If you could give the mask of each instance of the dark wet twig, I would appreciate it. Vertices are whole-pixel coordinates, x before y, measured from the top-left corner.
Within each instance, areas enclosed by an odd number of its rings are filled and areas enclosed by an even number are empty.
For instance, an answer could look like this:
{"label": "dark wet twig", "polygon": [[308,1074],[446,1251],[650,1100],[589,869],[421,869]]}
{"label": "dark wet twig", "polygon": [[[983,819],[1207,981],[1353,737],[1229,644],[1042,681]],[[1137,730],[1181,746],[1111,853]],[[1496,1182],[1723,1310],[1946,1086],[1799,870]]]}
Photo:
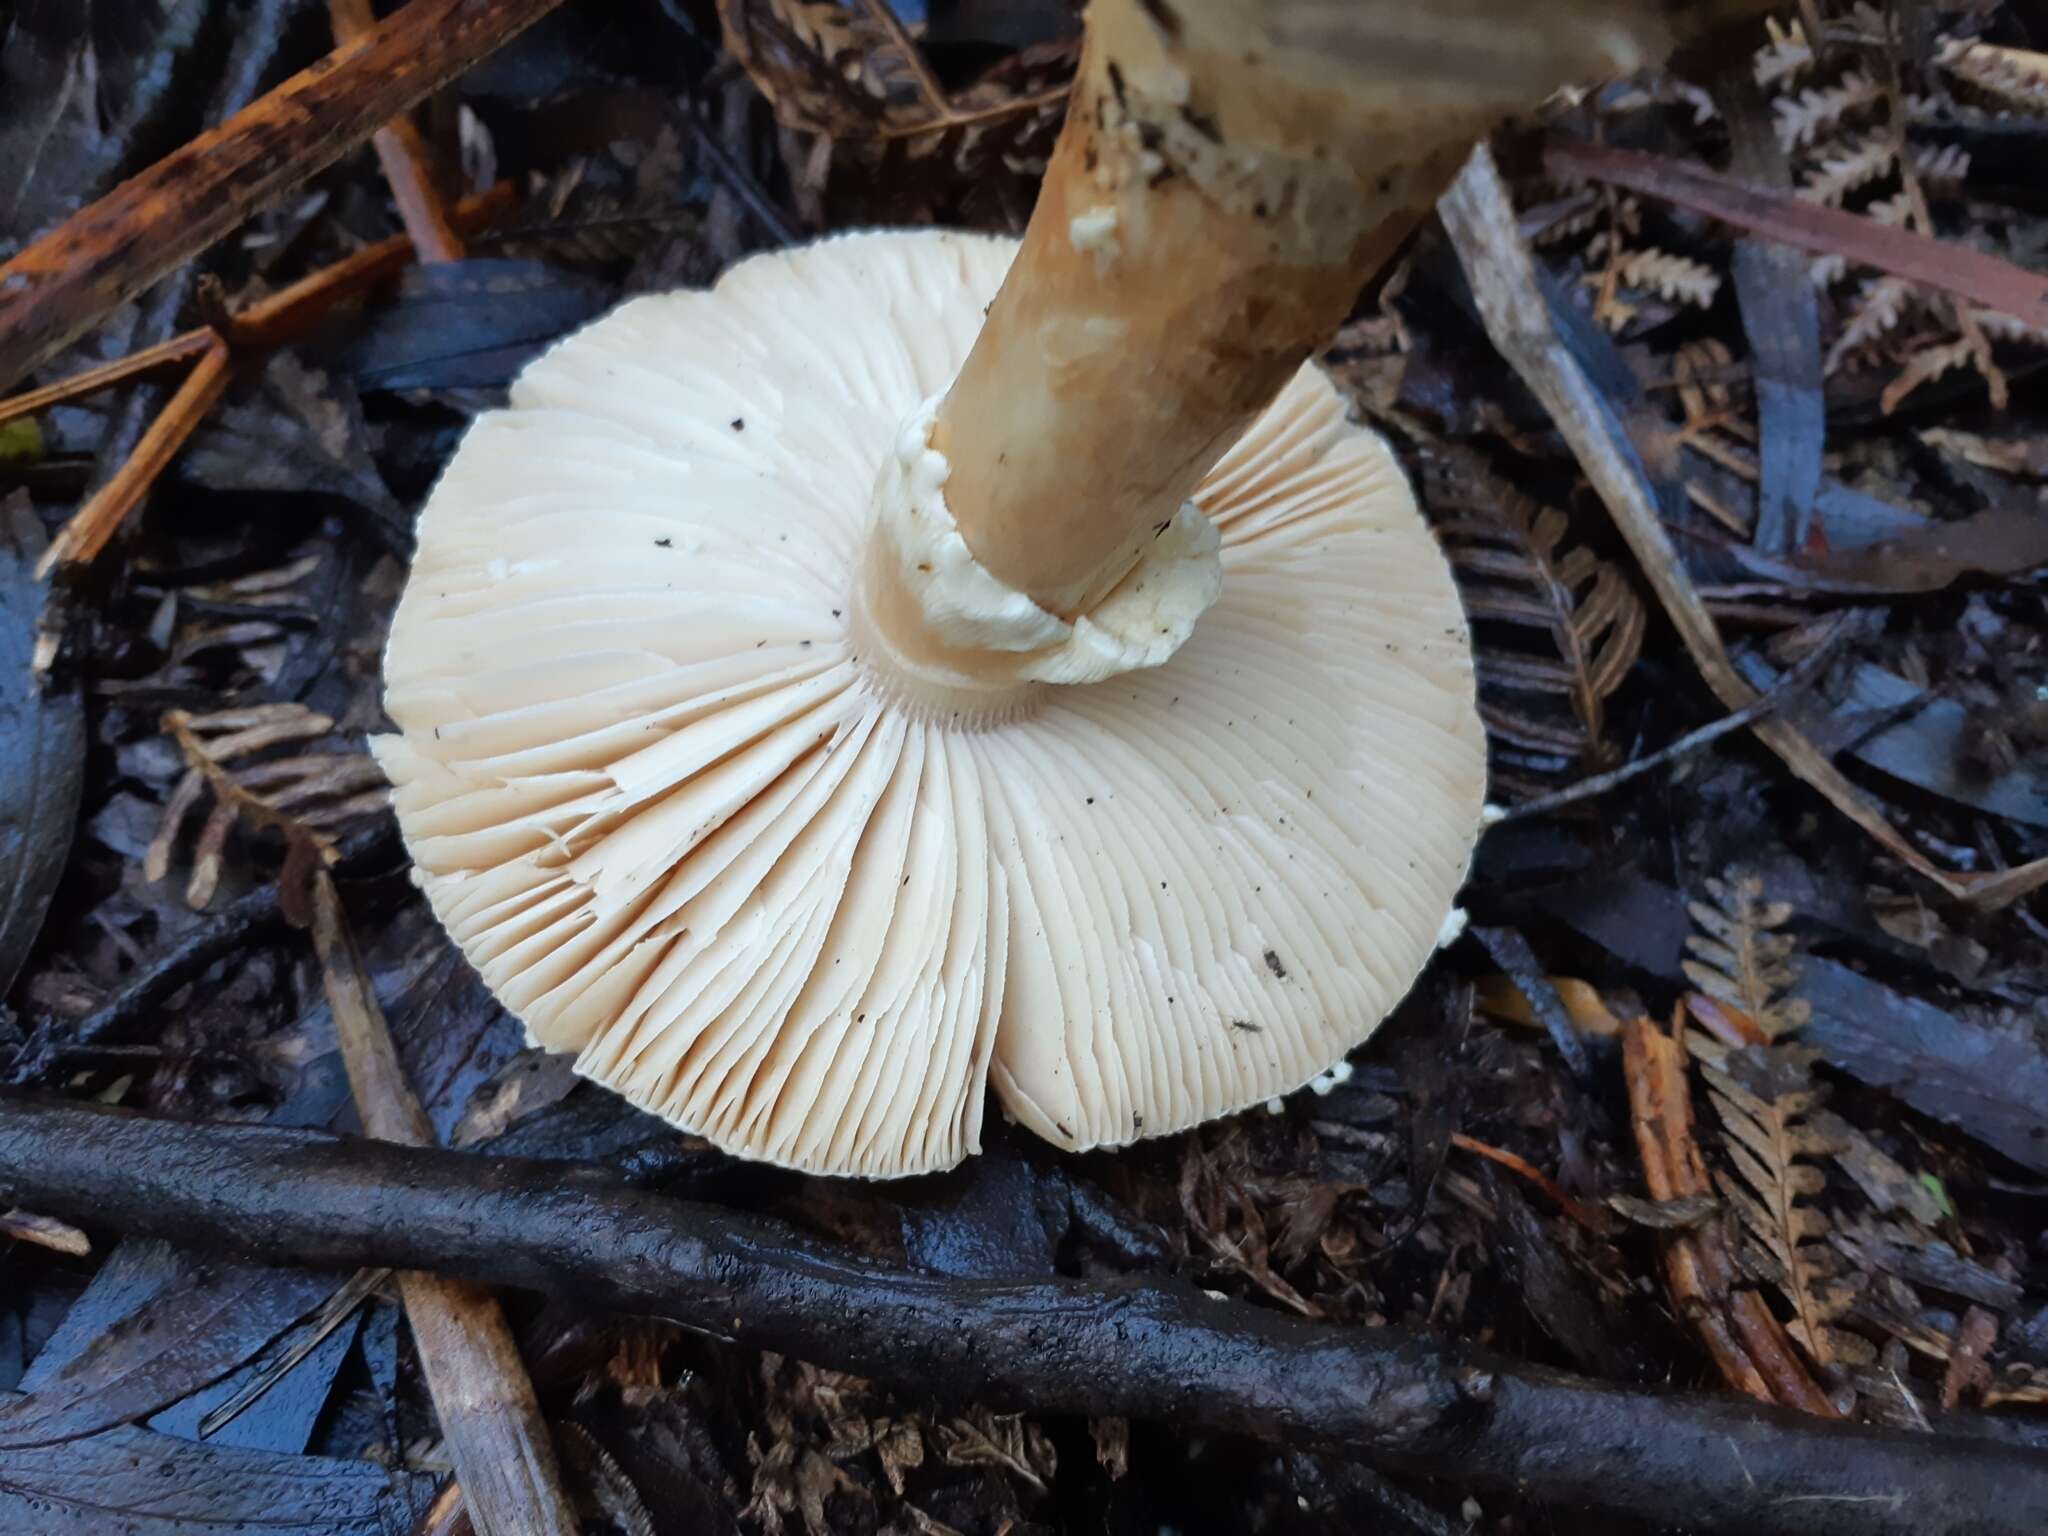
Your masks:
{"label": "dark wet twig", "polygon": [[276,887],[266,882],[218,912],[203,916],[188,932],[153,956],[146,968],[129,977],[122,989],[86,1017],[64,1026],[42,1025],[16,1057],[5,1079],[16,1086],[44,1077],[57,1054],[74,1049],[126,1043],[157,1024],[156,1012],[179,990],[229,954],[241,951],[265,931],[283,926]]}
{"label": "dark wet twig", "polygon": [[579,1305],[660,1316],[747,1347],[788,1353],[922,1395],[1008,1408],[1162,1419],[1180,1427],[1347,1451],[1385,1467],[1661,1520],[1681,1508],[1691,1529],[1836,1536],[2019,1536],[2048,1528],[2048,1456],[1975,1437],[1913,1434],[1827,1422],[1735,1398],[1646,1393],[1449,1350],[1421,1334],[1310,1323],[1154,1279],[988,1281],[937,1276],[847,1251],[757,1216],[640,1193],[595,1170],[251,1126],[199,1125],[12,1096],[0,1100],[0,1196],[53,1215],[272,1261],[352,1269],[372,1264],[433,1271],[574,1298]]}
{"label": "dark wet twig", "polygon": [[1383,1531],[1388,1536],[1466,1536],[1471,1526],[1445,1516],[1397,1486],[1371,1468],[1321,1455],[1304,1454],[1291,1458],[1295,1481],[1310,1510],[1320,1510],[1339,1522],[1338,1529]]}
{"label": "dark wet twig", "polygon": [[1640,776],[1705,747],[1721,737],[1743,729],[1786,704],[1818,678],[1837,653],[1849,630],[1846,621],[1836,620],[1825,631],[1812,651],[1750,703],[1689,733],[1658,750],[1615,769],[1585,778],[1557,791],[1506,808],[1494,819],[1498,822],[1549,814],[1570,805],[1604,794]]}
{"label": "dark wet twig", "polygon": [[1513,928],[1473,925],[1472,934],[1530,1002],[1531,1007],[1549,1035],[1568,1069],[1582,1082],[1591,1078],[1591,1065],[1583,1039],[1571,1021],[1568,1009],[1523,935]]}
{"label": "dark wet twig", "polygon": [[685,114],[693,129],[692,143],[725,185],[757,220],[778,246],[785,247],[799,243],[802,237],[753,176],[718,138],[715,129],[696,111],[688,110]]}

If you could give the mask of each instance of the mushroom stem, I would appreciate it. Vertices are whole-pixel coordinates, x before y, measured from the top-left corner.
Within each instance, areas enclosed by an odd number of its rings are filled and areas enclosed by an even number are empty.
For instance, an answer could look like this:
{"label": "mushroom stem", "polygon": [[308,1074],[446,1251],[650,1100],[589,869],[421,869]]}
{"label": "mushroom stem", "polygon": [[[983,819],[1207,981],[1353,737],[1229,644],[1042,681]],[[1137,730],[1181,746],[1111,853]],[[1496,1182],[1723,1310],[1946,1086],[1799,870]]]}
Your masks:
{"label": "mushroom stem", "polygon": [[1212,466],[1315,349],[1336,331],[1361,288],[1429,211],[1477,136],[1567,82],[1622,73],[1662,53],[1670,6],[1657,0],[1582,0],[1535,6],[1519,0],[1354,0],[1340,6],[1308,0],[1094,0],[1081,75],[1021,250],[967,362],[940,407],[929,442],[951,465],[944,498],[973,556],[998,581],[1066,619],[1086,613],[1120,582]]}

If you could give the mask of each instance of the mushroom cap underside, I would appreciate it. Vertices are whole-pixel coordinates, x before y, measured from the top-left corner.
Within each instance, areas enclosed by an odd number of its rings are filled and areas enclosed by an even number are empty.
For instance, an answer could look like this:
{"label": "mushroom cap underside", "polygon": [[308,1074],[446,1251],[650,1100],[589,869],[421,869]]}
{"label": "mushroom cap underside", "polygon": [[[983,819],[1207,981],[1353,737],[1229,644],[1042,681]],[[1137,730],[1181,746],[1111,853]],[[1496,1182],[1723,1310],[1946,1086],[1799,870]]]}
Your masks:
{"label": "mushroom cap underside", "polygon": [[1348,421],[1331,383],[1307,366],[1207,477],[1196,499],[1221,534],[1222,595],[1166,664],[1083,686],[1043,686],[1000,723],[961,723],[895,702],[864,667],[846,623],[877,473],[904,419],[957,372],[1016,247],[1009,239],[915,231],[844,236],[743,261],[709,290],[634,299],[551,349],[466,436],[420,516],[417,557],[386,648],[387,708],[399,731],[376,741],[423,891],[457,944],[540,1045],[576,1054],[576,1070],[734,1153],[816,1172],[887,1176],[943,1169],[977,1149],[986,1088],[1038,1135],[1076,1151],[1175,1131],[1296,1089],[1331,1067],[1393,1008],[1435,948],[1477,837],[1485,759],[1464,616],[1447,568],[1385,443]]}

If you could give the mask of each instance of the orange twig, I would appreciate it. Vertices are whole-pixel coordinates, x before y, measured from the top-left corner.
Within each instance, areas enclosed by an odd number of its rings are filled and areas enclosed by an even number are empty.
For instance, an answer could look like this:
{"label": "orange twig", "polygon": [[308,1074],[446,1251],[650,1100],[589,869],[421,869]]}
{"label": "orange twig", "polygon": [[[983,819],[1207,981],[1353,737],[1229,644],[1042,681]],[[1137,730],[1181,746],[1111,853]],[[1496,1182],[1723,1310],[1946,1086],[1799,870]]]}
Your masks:
{"label": "orange twig", "polygon": [[0,400],[0,423],[90,396],[113,386],[174,368],[204,354],[211,344],[212,332],[203,328],[177,335],[165,341],[45,387]]}
{"label": "orange twig", "polygon": [[[234,316],[230,338],[237,347],[273,348],[297,338],[338,301],[376,285],[401,270],[414,256],[416,248],[411,235],[399,235],[371,245],[254,303]],[[517,202],[517,190],[509,183],[501,183],[484,193],[458,202],[449,215],[458,233],[471,233],[495,223]]]}
{"label": "orange twig", "polygon": [[[431,154],[417,125],[409,113],[401,112],[371,137],[386,182],[392,193],[402,222],[422,263],[429,264],[461,260],[466,251],[433,175]],[[369,0],[328,0],[331,25],[337,44],[346,44],[374,29],[377,21]]]}
{"label": "orange twig", "polygon": [[431,264],[458,261],[465,255],[465,246],[449,220],[446,205],[434,183],[425,139],[411,117],[399,117],[373,135],[373,144],[402,220],[423,263]]}
{"label": "orange twig", "polygon": [[[69,568],[89,563],[101,552],[250,357],[294,340],[342,299],[371,286],[398,271],[415,252],[413,239],[403,234],[363,249],[230,316],[224,334],[210,326],[197,328],[137,354],[0,403],[0,422],[198,358],[195,366],[115,476],[82,506],[48,547],[37,569],[43,575],[60,563]],[[517,199],[510,184],[503,184],[457,205],[450,216],[459,228],[486,227]]]}
{"label": "orange twig", "polygon": [[1550,1199],[1567,1215],[1589,1230],[1600,1235],[1614,1231],[1615,1222],[1602,1211],[1574,1197],[1543,1172],[1513,1152],[1480,1141],[1462,1133],[1453,1133],[1450,1139],[1453,1146],[1492,1161],[1530,1182]]}
{"label": "orange twig", "polygon": [[0,268],[0,389],[10,385],[110,310],[236,227],[251,212],[328,166],[405,108],[437,89],[558,5],[562,0],[415,0],[402,12],[290,79],[220,126],[198,137],[75,215]]}
{"label": "orange twig", "polygon": [[85,564],[96,558],[174,455],[179,451],[226,388],[231,376],[231,353],[226,343],[209,331],[209,344],[190,373],[158,414],[120,470],[74,514],[50,544],[37,564],[37,577],[45,576],[60,560],[68,565]]}
{"label": "orange twig", "polygon": [[[1706,1227],[1670,1237],[1663,1245],[1667,1285],[1678,1310],[1692,1324],[1725,1380],[1739,1391],[1825,1417],[1836,1417],[1836,1410],[1793,1351],[1782,1326],[1755,1290],[1742,1286],[1719,1229]],[[1623,1026],[1623,1058],[1633,1126],[1648,1190],[1659,1203],[1713,1193],[1713,1185],[1693,1132],[1693,1115],[1685,1052],[1674,1033],[1667,1033],[1646,1017],[1637,1016]]]}

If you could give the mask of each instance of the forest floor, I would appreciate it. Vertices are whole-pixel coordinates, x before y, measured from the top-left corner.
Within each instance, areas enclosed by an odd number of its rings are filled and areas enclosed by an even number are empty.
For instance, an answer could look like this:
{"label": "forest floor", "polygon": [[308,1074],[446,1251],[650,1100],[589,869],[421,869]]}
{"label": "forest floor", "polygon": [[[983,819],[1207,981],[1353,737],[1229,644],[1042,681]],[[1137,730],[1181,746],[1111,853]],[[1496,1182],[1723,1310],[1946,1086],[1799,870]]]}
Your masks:
{"label": "forest floor", "polygon": [[[1956,1448],[2002,1447],[2048,1491],[2048,390],[2048,87],[2048,15],[2025,3],[1803,4],[1713,54],[1564,100],[1497,139],[1360,305],[1324,362],[1406,464],[1472,614],[1497,807],[1462,902],[1471,920],[1333,1090],[1114,1153],[1067,1159],[997,1125],[967,1167],[898,1186],[847,1185],[726,1159],[530,1051],[416,892],[365,737],[383,728],[379,658],[421,501],[467,425],[539,349],[633,293],[706,283],[742,257],[850,227],[926,223],[1020,232],[1061,115],[1079,24],[1065,1],[571,0],[426,101],[386,166],[366,147],[267,200],[203,255],[99,314],[15,391],[161,349],[163,367],[0,416],[0,994],[0,1305],[0,1528],[27,1533],[458,1532],[457,1461],[548,1446],[538,1479],[593,1533],[1602,1532],[1780,1528],[1725,1478],[1688,1507],[1657,1404],[1703,1397],[1758,1414],[1756,1434],[1841,1453],[1848,1509],[1898,1490],[1858,1484],[1854,1420]],[[1361,1458],[1309,1410],[1270,1435],[1229,1408],[1148,1418],[1113,1368],[1088,1392],[1023,1358],[989,1401],[943,1370],[851,1375],[656,1315],[507,1233],[501,1259],[447,1248],[452,1271],[533,1281],[489,1293],[393,1273],[394,1257],[441,1264],[413,1164],[347,1165],[390,1201],[384,1233],[343,1240],[256,1177],[275,1140],[183,1149],[160,1120],[345,1133],[402,1109],[408,1083],[439,1143],[563,1168],[756,1222],[730,1238],[766,1294],[785,1265],[836,1307],[862,1275],[918,1270],[961,1331],[1003,1337],[996,1299],[1120,1295],[1225,1297],[1229,1311],[1162,1321],[1271,1365],[1291,1318],[1464,1353],[1608,1385],[1641,1437],[1623,1463],[1557,1467],[1598,1432],[1560,1423],[1505,1451],[1452,1418]],[[0,4],[0,260],[335,46],[326,8],[284,0]],[[176,1240],[97,1178],[73,1121],[59,1161],[22,1105],[60,1101],[148,1112],[104,1145],[170,1180],[246,1253]],[[380,1012],[397,1051],[390,1104],[363,1112],[349,1077]],[[405,230],[419,255],[362,289],[333,266]],[[1243,1388],[1245,1402],[1301,1400],[1308,1370]],[[311,296],[273,331],[249,318],[303,279]]]}

